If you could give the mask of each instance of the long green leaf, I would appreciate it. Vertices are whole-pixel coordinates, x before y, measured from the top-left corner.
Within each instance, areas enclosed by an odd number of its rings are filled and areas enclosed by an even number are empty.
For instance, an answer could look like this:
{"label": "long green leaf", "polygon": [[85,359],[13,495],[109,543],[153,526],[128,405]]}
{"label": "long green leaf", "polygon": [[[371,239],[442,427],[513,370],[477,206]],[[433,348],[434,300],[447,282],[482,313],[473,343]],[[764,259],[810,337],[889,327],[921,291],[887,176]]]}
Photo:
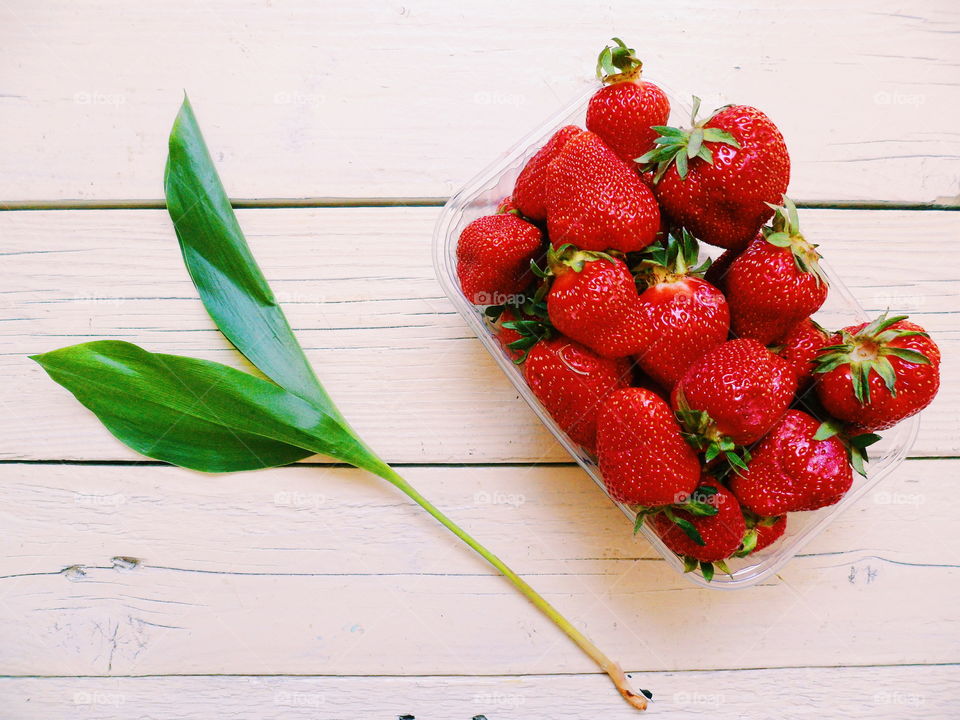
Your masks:
{"label": "long green leaf", "polygon": [[210,472],[256,469],[287,464],[317,452],[381,475],[393,476],[389,468],[372,453],[339,418],[275,384],[218,363],[180,356],[150,353],[131,343],[108,340],[79,344],[32,357],[57,382],[72,392],[78,400],[94,413],[118,439],[144,455],[192,469]]}
{"label": "long green leaf", "polygon": [[213,163],[189,102],[185,98],[171,131],[164,180],[167,207],[175,229],[186,266],[209,314],[229,341],[267,376],[289,391],[320,406],[330,415],[342,418],[312,370],[282,311],[250,250]]}

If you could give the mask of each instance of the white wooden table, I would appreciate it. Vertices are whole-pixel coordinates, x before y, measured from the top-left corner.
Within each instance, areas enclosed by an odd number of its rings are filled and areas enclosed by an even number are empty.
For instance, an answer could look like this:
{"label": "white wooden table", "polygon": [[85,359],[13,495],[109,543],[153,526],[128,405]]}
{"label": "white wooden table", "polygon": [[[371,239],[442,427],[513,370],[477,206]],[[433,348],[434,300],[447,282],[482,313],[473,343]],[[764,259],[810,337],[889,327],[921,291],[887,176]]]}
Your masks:
{"label": "white wooden table", "polygon": [[[60,718],[393,718],[407,714],[422,720],[634,717],[586,657],[484,564],[390,487],[363,472],[315,463],[252,474],[205,476],[145,461],[123,447],[26,355],[94,338],[130,339],[152,350],[201,356],[243,366],[205,314],[185,271],[161,199],[166,135],[186,88],[255,252],[325,384],[364,437],[428,496],[514,566],[657,696],[651,713],[672,718],[956,718],[960,649],[956,482],[960,468],[960,271],[958,267],[960,14],[954,2],[678,3],[356,2],[96,2],[0,0],[0,579],[0,716],[12,720]],[[733,594],[697,589],[668,569],[539,425],[441,294],[429,260],[431,229],[443,197],[585,87],[598,47],[615,33],[640,46],[649,72],[681,96],[697,91],[709,108],[735,99],[765,108],[783,129],[794,159],[793,195],[805,204],[804,225],[868,310],[906,310],[930,330],[944,351],[944,385],[908,461],[767,584]]]}

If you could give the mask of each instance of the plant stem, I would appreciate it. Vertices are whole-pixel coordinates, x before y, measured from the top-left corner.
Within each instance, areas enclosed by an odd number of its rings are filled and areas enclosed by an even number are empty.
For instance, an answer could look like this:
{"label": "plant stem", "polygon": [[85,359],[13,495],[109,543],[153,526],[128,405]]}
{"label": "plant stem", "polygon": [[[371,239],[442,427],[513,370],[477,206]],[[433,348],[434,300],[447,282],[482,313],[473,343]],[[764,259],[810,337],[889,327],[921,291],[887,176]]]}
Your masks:
{"label": "plant stem", "polygon": [[526,597],[572,639],[611,679],[625,700],[636,709],[645,710],[647,706],[647,696],[634,691],[620,665],[606,656],[588,637],[581,632],[542,596],[508,566],[450,519],[389,466],[385,466],[386,470],[377,474],[390,482],[403,492],[445,527],[469,546],[501,573]]}

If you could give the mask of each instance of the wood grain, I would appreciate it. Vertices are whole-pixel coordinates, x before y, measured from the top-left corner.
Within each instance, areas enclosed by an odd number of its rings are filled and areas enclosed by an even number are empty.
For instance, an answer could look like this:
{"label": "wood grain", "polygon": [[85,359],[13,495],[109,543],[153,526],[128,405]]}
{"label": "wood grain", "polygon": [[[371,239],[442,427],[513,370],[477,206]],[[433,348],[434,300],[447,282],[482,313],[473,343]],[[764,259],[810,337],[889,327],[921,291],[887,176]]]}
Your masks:
{"label": "wood grain", "polygon": [[[399,717],[469,719],[481,714],[492,720],[581,720],[585,718],[632,719],[638,716],[610,691],[606,677],[597,675],[540,676],[516,677],[216,677],[0,679],[0,696],[15,720],[43,720],[82,713],[88,720],[103,720],[124,717],[206,720],[212,717],[228,717],[238,720],[336,720]],[[954,698],[949,690],[958,683],[958,667],[953,665],[926,667],[832,667],[755,670],[632,674],[636,684],[655,691],[651,712],[677,720],[700,718],[781,718],[788,720],[842,716],[846,719],[902,718],[945,719],[952,717]]]}
{"label": "wood grain", "polygon": [[167,133],[185,89],[189,93],[232,196],[250,198],[445,196],[590,86],[598,49],[614,34],[640,45],[647,73],[686,103],[694,92],[703,98],[705,111],[733,101],[764,108],[783,130],[794,160],[792,195],[805,200],[957,201],[960,136],[953,125],[958,107],[954,37],[960,22],[951,4],[932,0],[912,3],[907,13],[893,0],[803,4],[784,2],[747,5],[699,0],[591,7],[574,0],[552,3],[547,23],[539,6],[501,1],[279,2],[167,2],[161,9],[113,0],[99,0],[78,13],[70,0],[40,3],[6,2],[1,9],[0,98],[4,121],[0,152],[8,172],[0,173],[0,200],[159,199]]}
{"label": "wood grain", "polygon": [[[444,297],[434,277],[430,256],[430,235],[439,210],[431,208],[241,210],[240,216],[253,248],[321,378],[361,434],[391,462],[556,462],[570,459],[543,428]],[[0,459],[134,460],[140,457],[122,446],[62,389],[50,381],[26,356],[98,337],[137,341],[150,350],[200,356],[243,367],[241,361],[208,319],[183,266],[169,220],[163,211],[90,211],[0,212],[5,284],[0,293],[0,371],[8,381],[0,385],[0,407],[15,419],[0,436]],[[904,310],[930,330],[944,351],[943,384],[939,398],[926,413],[913,455],[960,455],[960,421],[953,409],[960,401],[960,331],[958,267],[952,255],[944,253],[960,232],[960,213],[942,212],[808,210],[802,214],[806,231],[868,311]]]}
{"label": "wood grain", "polygon": [[[591,662],[489,567],[387,485],[357,470],[298,467],[214,478],[168,467],[38,466],[15,464],[0,465],[0,517],[5,528],[0,556],[0,675],[282,674],[489,674],[591,672]],[[577,468],[406,468],[409,480],[514,567],[612,655],[637,670],[717,669],[828,664],[957,663],[958,627],[942,618],[942,599],[960,591],[952,511],[940,501],[944,479],[957,475],[960,460],[914,460],[843,516],[769,582],[734,594],[696,588],[655,557],[644,541],[632,537],[628,522]],[[703,632],[713,641],[704,653]]]}

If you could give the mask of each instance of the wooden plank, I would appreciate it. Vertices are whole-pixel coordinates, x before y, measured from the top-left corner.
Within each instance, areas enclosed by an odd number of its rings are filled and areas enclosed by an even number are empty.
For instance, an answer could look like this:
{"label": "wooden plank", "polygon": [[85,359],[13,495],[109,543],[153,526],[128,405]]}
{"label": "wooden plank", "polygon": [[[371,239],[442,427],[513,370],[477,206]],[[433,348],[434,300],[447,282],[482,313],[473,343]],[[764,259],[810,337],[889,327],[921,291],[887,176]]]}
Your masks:
{"label": "wooden plank", "polygon": [[[0,695],[15,720],[44,720],[81,713],[90,720],[114,720],[138,712],[137,717],[175,717],[186,720],[226,717],[242,720],[282,717],[286,720],[403,717],[464,719],[482,715],[493,720],[577,720],[600,717],[614,720],[638,717],[610,689],[607,679],[599,675],[567,675],[563,676],[431,677],[269,677],[21,678],[0,679]],[[751,717],[818,718],[832,712],[851,719],[888,720],[950,718],[955,701],[948,689],[958,682],[957,666],[813,668],[634,674],[635,682],[656,691],[651,711],[678,720],[709,717]]]}
{"label": "wooden plank", "polygon": [[[239,214],[253,247],[322,379],[361,434],[391,462],[519,462],[568,460],[450,306],[433,276],[429,238],[439,210],[431,208],[245,210]],[[0,371],[8,381],[0,384],[0,404],[9,418],[0,437],[0,459],[136,459],[63,390],[51,382],[26,355],[97,338],[119,338],[139,343],[152,350],[199,356],[239,365],[240,361],[206,316],[184,269],[167,216],[163,211],[49,211],[0,213],[5,283],[0,294]],[[868,310],[904,309],[931,330],[944,352],[942,395],[925,415],[914,455],[960,455],[960,423],[954,409],[960,401],[960,341],[955,264],[944,261],[944,249],[954,242],[960,227],[959,213],[939,212],[810,210],[804,213],[805,228]]]}
{"label": "wooden plank", "polygon": [[948,3],[929,0],[913,3],[907,13],[893,0],[803,4],[779,2],[744,7],[734,2],[645,3],[632,14],[601,8],[585,13],[581,2],[554,3],[546,24],[541,7],[516,3],[413,1],[401,5],[293,0],[280,4],[215,0],[198,9],[190,0],[165,3],[162,11],[117,0],[99,0],[78,13],[70,1],[4,3],[0,90],[5,132],[0,135],[0,153],[11,172],[0,173],[0,200],[153,199],[160,197],[167,133],[185,88],[190,94],[233,197],[310,197],[445,196],[589,87],[598,47],[615,33],[640,45],[649,75],[668,85],[679,99],[700,94],[707,109],[734,101],[764,108],[783,129],[794,159],[793,195],[809,200],[957,201],[956,166],[960,145],[949,108],[955,108],[958,17]]}
{"label": "wooden plank", "polygon": [[[158,467],[46,466],[0,465],[0,516],[5,530],[0,541],[0,673],[8,675],[279,674],[483,674],[592,672],[589,661],[501,578],[394,490],[357,470],[301,467],[217,477]],[[960,591],[954,518],[942,497],[943,478],[956,476],[960,460],[915,460],[823,533],[773,581],[736,593],[696,588],[657,558],[641,539],[634,539],[628,522],[576,468],[407,468],[410,481],[513,566],[623,665],[639,670],[718,669],[807,665],[957,663],[958,627],[943,618],[942,599]],[[709,626],[709,650],[692,627]]]}

